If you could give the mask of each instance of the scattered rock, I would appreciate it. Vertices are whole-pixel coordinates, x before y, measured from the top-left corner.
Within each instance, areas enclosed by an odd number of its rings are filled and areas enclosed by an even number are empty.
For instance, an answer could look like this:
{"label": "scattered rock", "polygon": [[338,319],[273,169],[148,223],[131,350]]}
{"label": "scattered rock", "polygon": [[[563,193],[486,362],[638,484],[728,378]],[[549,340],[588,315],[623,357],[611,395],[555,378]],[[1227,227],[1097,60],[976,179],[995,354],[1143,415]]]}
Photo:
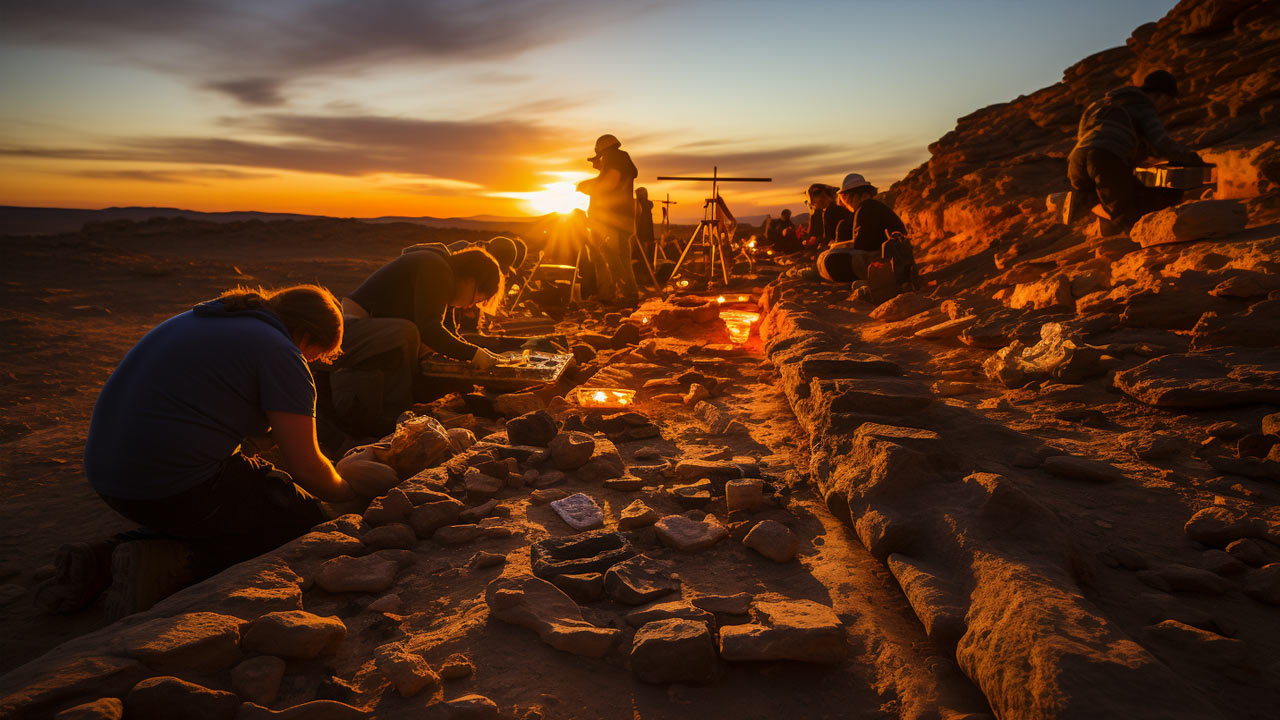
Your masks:
{"label": "scattered rock", "polygon": [[629,530],[652,525],[660,518],[660,514],[649,506],[642,500],[637,499],[624,508],[619,518],[618,525],[618,530]]}
{"label": "scattered rock", "polygon": [[389,549],[411,549],[417,542],[417,537],[412,527],[403,523],[392,523],[372,528],[364,533],[361,537],[362,542],[372,550]]}
{"label": "scattered rock", "polygon": [[1260,519],[1248,516],[1243,510],[1214,505],[1198,510],[1184,525],[1184,531],[1192,540],[1211,547],[1223,547],[1238,539],[1252,537],[1260,537],[1265,531],[1265,526]]}
{"label": "scattered rock", "polygon": [[341,556],[325,562],[320,568],[316,577],[316,584],[322,589],[330,593],[352,592],[373,593],[385,591],[392,586],[401,567],[400,562],[383,555],[384,550],[374,554],[362,557]]}
{"label": "scattered rock", "polygon": [[396,469],[383,463],[360,459],[344,458],[335,464],[335,468],[343,479],[362,497],[375,497],[380,496],[392,489],[400,482]]}
{"label": "scattered rock", "polygon": [[724,659],[734,661],[787,660],[821,663],[837,663],[844,659],[847,649],[843,624],[831,608],[808,600],[785,600],[781,601],[758,601],[755,606],[755,621],[747,624],[725,626],[720,629],[720,654]]}
{"label": "scattered rock", "polygon": [[498,395],[493,401],[494,411],[499,415],[510,418],[544,409],[546,404],[541,397],[534,393],[524,392],[526,393],[510,393]]}
{"label": "scattered rock", "polygon": [[551,582],[577,602],[582,603],[594,602],[604,597],[605,590],[604,579],[604,573],[596,572],[595,573],[565,574],[553,576]]}
{"label": "scattered rock", "polygon": [[716,487],[721,487],[730,480],[741,478],[742,473],[740,468],[732,462],[703,459],[689,459],[678,462],[674,470],[675,478],[682,482],[693,482],[704,478],[710,480]]}
{"label": "scattered rock", "polygon": [[55,720],[119,720],[123,717],[124,707],[122,701],[116,698],[100,698],[100,699],[65,709],[60,712],[55,716]]}
{"label": "scattered rock", "polygon": [[471,676],[474,672],[474,667],[470,659],[464,655],[455,653],[449,656],[441,666],[439,671],[439,675],[445,682],[449,681],[461,679]]}
{"label": "scattered rock", "polygon": [[606,594],[617,602],[628,605],[641,605],[662,596],[679,590],[681,582],[672,579],[670,568],[665,564],[644,555],[637,555],[611,567],[604,575],[604,586]]}
{"label": "scattered rock", "polygon": [[763,503],[763,480],[756,478],[729,480],[725,486],[725,498],[728,511],[733,512],[737,511],[754,512],[758,510]]}
{"label": "scattered rock", "polygon": [[234,693],[214,690],[170,676],[162,676],[143,680],[133,687],[123,701],[125,714],[130,720],[171,720],[175,717],[180,717],[184,720],[230,720],[235,717],[241,701]]}
{"label": "scattered rock", "polygon": [[1247,595],[1261,602],[1272,605],[1280,605],[1280,563],[1271,563],[1250,572],[1245,583],[1245,591]]}
{"label": "scattered rock", "polygon": [[683,396],[682,401],[686,406],[693,406],[702,401],[709,399],[712,393],[701,383],[692,383],[687,393]]}
{"label": "scattered rock", "polygon": [[277,697],[286,668],[286,662],[277,656],[263,655],[245,660],[231,670],[231,686],[235,693],[243,700],[265,706],[273,703]]}
{"label": "scattered rock", "polygon": [[694,606],[709,612],[720,614],[742,615],[747,613],[754,598],[751,594],[743,592],[732,595],[702,595],[694,596],[691,601]]}
{"label": "scattered rock", "polygon": [[485,596],[492,618],[534,630],[544,642],[557,649],[589,657],[603,657],[616,643],[622,631],[616,629],[595,627],[584,619],[576,603],[552,584],[531,575],[513,574],[498,577],[486,587]]}
{"label": "scattered rock", "polygon": [[1167,244],[1185,242],[1232,234],[1244,229],[1247,221],[1247,213],[1244,205],[1237,200],[1197,200],[1143,215],[1130,230],[1130,238],[1144,248]]}
{"label": "scattered rock", "polygon": [[1124,479],[1125,475],[1118,469],[1109,463],[1073,456],[1060,455],[1046,458],[1041,467],[1052,474],[1067,478],[1102,484],[1109,483]]}
{"label": "scattered rock", "polygon": [[693,483],[669,487],[667,493],[682,507],[687,509],[698,508],[704,508],[712,501],[712,482],[708,479],[704,478]]}
{"label": "scattered rock", "polygon": [[244,634],[243,645],[245,649],[267,655],[274,655],[285,658],[312,659],[332,650],[346,637],[347,628],[338,617],[323,617],[299,610],[269,613],[252,622]]}
{"label": "scattered rock", "polygon": [[706,623],[677,618],[648,622],[635,633],[630,655],[632,673],[643,682],[704,684],[713,681],[717,667],[716,647]]}
{"label": "scattered rock", "polygon": [[659,538],[666,546],[687,552],[693,552],[710,548],[726,536],[729,532],[717,522],[697,521],[681,515],[673,515],[662,518],[655,525]]}
{"label": "scattered rock", "polygon": [[434,532],[431,539],[438,544],[449,546],[462,545],[472,542],[481,535],[481,529],[478,525],[470,524],[460,524],[441,527]]}
{"label": "scattered rock", "polygon": [[115,652],[125,657],[135,658],[152,667],[170,672],[215,673],[235,665],[242,658],[239,647],[241,619],[232,616],[207,612],[195,612],[150,620],[121,630],[110,642]]}
{"label": "scattered rock", "polygon": [[551,538],[536,542],[531,547],[531,567],[535,576],[546,579],[565,574],[603,573],[615,564],[635,555],[635,551],[625,537],[619,533],[603,530],[597,530],[559,538]]}
{"label": "scattered rock", "polygon": [[535,504],[546,504],[568,497],[568,493],[565,490],[552,488],[542,489],[533,491],[530,495],[531,501]]}
{"label": "scattered rock", "polygon": [[681,600],[658,602],[633,610],[626,615],[627,623],[634,627],[640,627],[650,622],[675,618],[695,620],[713,628],[715,624],[715,616],[709,611],[696,607],[688,602]]}
{"label": "scattered rock", "polygon": [[398,694],[405,698],[417,696],[425,690],[427,694],[424,705],[441,699],[443,691],[441,678],[429,666],[426,660],[419,655],[408,651],[399,643],[391,643],[376,648],[373,653],[374,664],[378,671],[394,685]]}
{"label": "scattered rock", "polygon": [[507,421],[506,426],[507,436],[511,444],[545,447],[555,438],[559,431],[558,427],[554,418],[544,410],[538,410],[520,415]]}
{"label": "scattered rock", "polygon": [[468,561],[467,566],[473,569],[482,569],[504,564],[507,558],[504,554],[482,551],[474,554]]}
{"label": "scattered rock", "polygon": [[588,434],[580,432],[568,431],[559,433],[549,444],[552,462],[556,468],[562,471],[576,470],[586,464],[591,458],[595,451],[595,439]]}
{"label": "scattered rock", "polygon": [[393,488],[383,496],[373,500],[363,514],[364,520],[370,525],[376,526],[406,522],[414,506],[406,494],[398,488]]}
{"label": "scattered rock", "polygon": [[794,558],[799,548],[799,540],[789,528],[774,520],[765,520],[754,525],[743,540],[743,544],[771,560],[781,563],[788,562]]}
{"label": "scattered rock", "polygon": [[568,497],[551,502],[551,507],[564,522],[576,530],[588,530],[601,527],[604,521],[603,511],[589,495],[578,493]]}
{"label": "scattered rock", "polygon": [[429,538],[438,528],[453,524],[457,521],[464,506],[461,502],[449,496],[437,493],[433,499],[414,508],[409,517],[409,523],[419,538]]}
{"label": "scattered rock", "polygon": [[1115,385],[1124,393],[1143,403],[1154,407],[1182,409],[1204,409],[1261,403],[1280,404],[1280,350],[1271,349],[1263,351],[1213,351],[1204,353],[1163,355],[1115,375]]}
{"label": "scattered rock", "polygon": [[469,468],[464,475],[463,482],[469,499],[482,500],[490,498],[506,486],[505,472],[501,478],[486,474],[476,468]]}
{"label": "scattered rock", "polygon": [[365,609],[371,612],[388,613],[399,613],[403,606],[403,602],[398,594],[392,593],[383,596],[370,603]]}

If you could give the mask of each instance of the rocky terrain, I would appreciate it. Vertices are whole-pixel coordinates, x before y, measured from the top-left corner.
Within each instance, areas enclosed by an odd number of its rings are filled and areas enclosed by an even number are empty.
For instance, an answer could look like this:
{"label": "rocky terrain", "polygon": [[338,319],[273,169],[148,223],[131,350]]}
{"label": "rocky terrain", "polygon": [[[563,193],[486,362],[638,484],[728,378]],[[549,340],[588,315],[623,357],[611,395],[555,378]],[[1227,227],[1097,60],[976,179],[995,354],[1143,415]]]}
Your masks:
{"label": "rocky terrain", "polygon": [[[394,437],[343,462],[384,481],[387,493],[279,549],[183,591],[146,612],[72,639],[0,677],[0,715],[18,717],[284,717],[597,718],[631,717],[1084,718],[1271,718],[1280,702],[1280,257],[1277,104],[1280,6],[1275,2],[1182,2],[1162,20],[1137,29],[1127,45],[1078,62],[1057,86],[966,116],[889,195],[912,228],[924,285],[876,307],[849,299],[849,288],[818,284],[803,264],[746,278],[727,292],[650,301],[627,318],[588,307],[546,320],[571,339],[582,367],[561,384],[514,395],[447,399],[418,409]],[[260,231],[158,227],[153,237],[64,236],[54,244],[17,240],[5,288],[12,347],[27,363],[10,375],[7,392],[34,417],[86,421],[84,406],[113,360],[162,313],[119,290],[125,276],[155,304],[198,301],[241,273],[275,282],[307,275],[342,288],[422,229],[367,229],[363,245],[344,240],[346,226],[271,224],[290,231],[271,244]],[[1144,218],[1129,236],[1100,236],[1090,221],[1061,226],[1051,194],[1065,189],[1065,162],[1081,107],[1091,98],[1160,66],[1183,77],[1184,98],[1167,127],[1219,167],[1217,193]],[[24,453],[5,469],[7,489],[25,477],[68,494],[75,471],[42,469],[41,462],[75,463],[77,436],[54,421],[5,426],[7,449]],[[716,315],[725,306],[762,312],[750,342],[733,346]],[[608,411],[581,406],[580,386],[636,389],[634,405]],[[20,517],[94,512],[84,490],[63,508],[28,493]],[[56,257],[68,272],[102,279],[59,294],[37,291]],[[170,263],[197,242],[210,246],[196,274]],[[198,289],[182,289],[137,271],[148,264],[166,268]],[[103,348],[87,367],[66,348],[92,340]],[[74,319],[119,301],[126,317],[104,318]],[[40,574],[22,567],[4,582],[20,590]],[[59,534],[36,530],[37,553],[51,553]]]}

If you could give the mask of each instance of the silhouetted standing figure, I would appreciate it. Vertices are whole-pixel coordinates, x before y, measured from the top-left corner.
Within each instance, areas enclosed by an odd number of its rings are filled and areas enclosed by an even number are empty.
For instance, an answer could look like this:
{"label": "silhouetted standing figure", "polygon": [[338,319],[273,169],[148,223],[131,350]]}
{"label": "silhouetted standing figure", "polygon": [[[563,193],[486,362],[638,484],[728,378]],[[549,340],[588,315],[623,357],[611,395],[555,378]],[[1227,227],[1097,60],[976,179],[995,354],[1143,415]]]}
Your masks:
{"label": "silhouetted standing figure", "polygon": [[630,239],[635,226],[634,182],[638,172],[628,153],[620,150],[620,141],[610,133],[598,137],[594,147],[595,154],[587,160],[599,171],[599,176],[580,182],[576,189],[589,195],[588,219],[590,228],[601,250],[613,280],[613,288],[599,288],[604,297],[615,299],[619,292],[624,303],[633,304],[638,301],[638,289],[631,263],[631,248]]}

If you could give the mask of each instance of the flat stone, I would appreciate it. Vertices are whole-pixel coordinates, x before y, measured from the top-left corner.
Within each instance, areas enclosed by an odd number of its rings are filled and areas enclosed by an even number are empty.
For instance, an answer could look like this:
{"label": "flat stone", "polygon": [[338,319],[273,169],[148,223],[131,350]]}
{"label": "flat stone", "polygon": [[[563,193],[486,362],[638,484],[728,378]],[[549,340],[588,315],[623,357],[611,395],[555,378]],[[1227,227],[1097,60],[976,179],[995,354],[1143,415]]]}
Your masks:
{"label": "flat stone", "polygon": [[582,603],[594,602],[605,596],[604,573],[565,574],[552,577],[551,582],[577,602]]}
{"label": "flat stone", "polygon": [[469,498],[474,499],[488,499],[502,490],[506,485],[506,472],[501,478],[486,474],[476,468],[470,468],[464,474],[463,483]]}
{"label": "flat stone", "polygon": [[447,496],[418,505],[414,508],[409,517],[409,523],[419,538],[429,538],[438,528],[455,523],[459,518],[461,512],[465,506],[459,501]]}
{"label": "flat stone", "polygon": [[750,593],[742,592],[732,595],[702,595],[694,596],[691,601],[694,606],[712,613],[722,614],[741,615],[747,614],[754,598]]}
{"label": "flat stone", "polygon": [[567,475],[563,471],[552,469],[539,471],[536,481],[531,483],[533,487],[541,489],[557,485],[563,482],[567,479]]}
{"label": "flat stone", "polygon": [[543,447],[547,446],[558,433],[559,429],[554,418],[544,410],[537,410],[514,417],[506,422],[506,433],[510,444]]}
{"label": "flat stone", "polygon": [[814,377],[832,378],[837,377],[853,377],[865,375],[901,375],[901,370],[898,365],[879,356],[870,354],[846,352],[828,352],[813,352],[803,357],[798,364],[800,375],[806,379]]}
{"label": "flat stone", "polygon": [[713,487],[709,479],[704,478],[695,482],[684,485],[671,486],[667,491],[670,497],[683,507],[687,509],[698,508],[704,508],[711,503]]}
{"label": "flat stone", "polygon": [[239,648],[241,619],[233,616],[207,612],[196,612],[155,619],[121,629],[110,641],[116,655],[138,659],[152,667],[172,672],[215,673],[231,667],[241,660],[241,653]]}
{"label": "flat stone", "polygon": [[530,575],[514,573],[497,578],[486,587],[485,598],[492,618],[531,629],[546,643],[554,648],[582,656],[599,658],[608,653],[618,641],[622,631],[616,629],[596,627],[585,620],[577,604],[564,593],[549,582]]}
{"label": "flat stone", "polygon": [[588,433],[568,431],[561,432],[550,442],[549,447],[552,462],[556,469],[564,471],[576,470],[587,463],[593,455],[595,450],[595,440]]}
{"label": "flat stone", "polygon": [[629,530],[652,525],[661,517],[659,513],[648,505],[642,500],[637,499],[624,508],[619,517],[618,530]]}
{"label": "flat stone", "polygon": [[417,537],[412,527],[404,523],[392,523],[369,529],[360,537],[367,547],[374,550],[385,549],[410,549],[416,545]]}
{"label": "flat stone", "polygon": [[912,379],[852,379],[814,380],[810,385],[812,396],[818,405],[828,408],[830,413],[853,412],[880,415],[894,415],[915,412],[933,403],[935,398],[926,387]]}
{"label": "flat stone", "polygon": [[871,318],[887,323],[900,321],[931,309],[937,304],[934,300],[915,292],[900,293],[900,294],[881,304],[869,313]]}
{"label": "flat stone", "polygon": [[403,602],[399,595],[394,593],[390,593],[379,598],[370,603],[365,609],[370,612],[387,613],[399,613],[403,607]]}
{"label": "flat stone", "polygon": [[763,490],[764,484],[763,480],[756,478],[747,478],[728,481],[725,486],[725,492],[726,506],[729,512],[741,511],[752,512],[759,510],[763,503]]}
{"label": "flat stone", "polygon": [[373,660],[378,672],[391,682],[400,696],[405,698],[414,697],[426,691],[424,705],[440,700],[443,694],[442,680],[430,667],[426,660],[418,654],[408,651],[401,643],[390,643],[376,648],[373,652]]}
{"label": "flat stone", "polygon": [[641,681],[655,684],[670,683],[703,684],[711,682],[715,676],[717,668],[716,648],[707,624],[698,621],[674,618],[647,623],[635,633],[630,655],[632,673]]}
{"label": "flat stone", "polygon": [[323,617],[304,611],[298,610],[269,613],[252,622],[243,636],[243,647],[250,651],[292,659],[313,659],[336,648],[347,635],[346,625],[338,617]]}
{"label": "flat stone", "polygon": [[789,528],[774,520],[764,520],[753,527],[743,540],[743,544],[769,559],[779,563],[788,562],[794,558],[799,548],[799,540]]}
{"label": "flat stone", "polygon": [[481,551],[474,554],[467,562],[467,566],[474,569],[479,569],[492,567],[506,563],[506,555],[499,553]]}
{"label": "flat stone", "polygon": [[530,495],[531,502],[538,505],[545,504],[568,497],[569,493],[564,490],[555,488],[534,490]]}
{"label": "flat stone", "polygon": [[400,563],[379,554],[360,557],[341,556],[330,560],[321,565],[316,577],[316,585],[330,593],[354,592],[372,593],[385,591],[393,585],[400,568]]}
{"label": "flat stone", "polygon": [[741,469],[732,462],[700,459],[681,460],[676,466],[674,472],[676,480],[687,483],[703,479],[708,479],[717,486],[721,486],[728,481],[742,477]]}
{"label": "flat stone", "polygon": [[694,552],[710,548],[726,536],[728,532],[724,527],[715,522],[697,521],[681,515],[671,515],[661,519],[655,525],[659,538],[664,545],[686,552]]}
{"label": "flat stone", "polygon": [[679,590],[680,582],[671,578],[671,568],[666,564],[643,555],[638,555],[612,566],[605,574],[604,579],[605,592],[614,601],[628,605],[640,605]]}
{"label": "flat stone", "polygon": [[694,620],[704,623],[709,627],[715,627],[715,617],[711,612],[697,607],[684,600],[673,600],[669,601],[658,602],[633,610],[626,615],[627,623],[634,627],[640,627],[650,622],[675,618]]}
{"label": "flat stone", "polygon": [[467,544],[477,539],[481,534],[481,528],[474,524],[461,524],[441,527],[434,532],[431,539],[438,544],[450,546]]}
{"label": "flat stone", "polygon": [[635,551],[625,537],[619,533],[605,530],[596,530],[565,537],[544,539],[531,545],[531,565],[534,575],[540,578],[547,579],[564,574],[603,573],[615,564],[635,555]]}
{"label": "flat stone", "polygon": [[241,699],[261,705],[271,705],[277,697],[286,668],[286,662],[277,656],[263,655],[245,660],[231,670],[231,687]]}
{"label": "flat stone", "polygon": [[214,690],[170,676],[161,676],[141,681],[130,690],[124,701],[125,716],[132,720],[171,720],[175,717],[180,717],[184,720],[230,720],[235,717],[241,701],[234,693]]}
{"label": "flat stone", "polygon": [[99,698],[99,699],[62,710],[55,716],[55,720],[122,720],[124,709],[123,702],[116,698]]}
{"label": "flat stone", "polygon": [[1109,483],[1124,479],[1125,475],[1112,464],[1074,456],[1059,455],[1046,458],[1041,467],[1052,474],[1072,479],[1095,483]]}
{"label": "flat stone", "polygon": [[601,527],[604,522],[603,511],[589,495],[578,493],[568,497],[551,502],[550,506],[565,523],[576,530],[587,530]]}
{"label": "flat stone", "polygon": [[465,522],[475,522],[484,518],[492,514],[498,505],[498,500],[494,497],[480,504],[463,510],[460,514],[459,519]]}
{"label": "flat stone", "polygon": [[537,393],[525,393],[510,393],[497,395],[493,402],[495,413],[505,417],[514,417],[546,408],[546,403]]}
{"label": "flat stone", "polygon": [[409,497],[401,489],[393,488],[383,496],[374,499],[366,509],[363,515],[365,522],[371,525],[377,526],[389,524],[405,523],[414,506]]}
{"label": "flat stone", "polygon": [[1251,351],[1213,351],[1204,353],[1163,355],[1115,375],[1115,386],[1137,401],[1155,407],[1177,409],[1203,409],[1262,403],[1280,404],[1280,351],[1272,349]]}
{"label": "flat stone", "polygon": [[1129,232],[1130,238],[1144,248],[1166,244],[1186,242],[1232,234],[1244,229],[1247,222],[1247,214],[1244,204],[1236,200],[1224,199],[1220,200],[1199,200],[1187,202],[1144,215],[1134,225]]}
{"label": "flat stone", "polygon": [[785,600],[781,601],[758,601],[755,606],[756,621],[748,624],[724,626],[720,630],[720,654],[724,659],[733,661],[788,660],[819,663],[836,663],[843,660],[848,650],[842,622],[831,608],[808,600]]}

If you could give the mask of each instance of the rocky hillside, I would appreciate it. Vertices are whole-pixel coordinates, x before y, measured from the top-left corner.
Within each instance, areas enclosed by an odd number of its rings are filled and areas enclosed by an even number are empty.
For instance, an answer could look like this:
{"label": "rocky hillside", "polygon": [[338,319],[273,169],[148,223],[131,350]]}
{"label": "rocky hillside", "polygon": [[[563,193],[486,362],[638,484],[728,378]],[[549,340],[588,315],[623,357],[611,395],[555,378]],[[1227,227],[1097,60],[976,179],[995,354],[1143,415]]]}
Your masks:
{"label": "rocky hillside", "polygon": [[1010,102],[985,107],[959,119],[956,128],[928,147],[933,157],[890,189],[894,206],[914,230],[925,256],[934,266],[978,255],[1013,251],[1024,253],[1051,244],[1069,233],[1045,209],[1045,196],[1068,188],[1065,169],[1081,113],[1090,102],[1116,86],[1140,82],[1147,72],[1164,68],[1178,76],[1181,95],[1177,108],[1163,118],[1170,134],[1219,166],[1219,198],[1237,198],[1247,203],[1252,225],[1280,220],[1280,4],[1275,0],[1183,0],[1160,21],[1139,26],[1123,46],[1097,53],[1067,68],[1061,82]]}

